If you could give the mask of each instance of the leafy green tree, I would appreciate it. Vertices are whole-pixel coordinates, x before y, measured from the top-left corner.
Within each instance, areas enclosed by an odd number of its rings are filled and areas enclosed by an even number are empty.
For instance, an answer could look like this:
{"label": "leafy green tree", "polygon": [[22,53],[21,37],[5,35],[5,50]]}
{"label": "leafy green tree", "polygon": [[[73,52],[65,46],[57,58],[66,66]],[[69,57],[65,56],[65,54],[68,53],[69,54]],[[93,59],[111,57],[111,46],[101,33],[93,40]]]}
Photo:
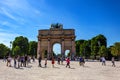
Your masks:
{"label": "leafy green tree", "polygon": [[29,55],[36,56],[38,55],[36,55],[37,53],[37,42],[35,41],[30,41],[29,44]]}
{"label": "leafy green tree", "polygon": [[100,50],[99,51],[99,55],[102,56],[107,56],[107,48],[105,46],[101,46]]}
{"label": "leafy green tree", "polygon": [[10,48],[9,48],[3,44],[1,42],[0,47],[0,58],[4,58],[2,57],[10,55]]}
{"label": "leafy green tree", "polygon": [[16,46],[13,50],[14,55],[13,53],[14,56],[20,55],[20,51],[21,53],[20,48],[19,46]]}
{"label": "leafy green tree", "polygon": [[118,56],[120,59],[120,42],[116,42],[111,48],[111,52],[113,56]]}
{"label": "leafy green tree", "polygon": [[99,47],[97,42],[96,38],[93,38],[91,41],[91,54],[94,58],[95,60],[97,55],[98,56]]}
{"label": "leafy green tree", "polygon": [[84,54],[85,58],[89,58],[91,54],[91,44],[89,39],[88,41],[84,41],[83,45],[84,47]]}
{"label": "leafy green tree", "polygon": [[98,44],[98,46],[105,46],[106,48],[107,44],[107,41],[105,40],[107,40],[105,36],[101,34],[100,34],[94,38],[96,39],[96,40]]}
{"label": "leafy green tree", "polygon": [[113,56],[111,52],[111,50],[112,46],[111,46],[107,48],[107,56],[106,56],[108,60],[112,60],[111,59]]}
{"label": "leafy green tree", "polygon": [[85,40],[78,40],[74,43],[76,43],[76,56],[80,56],[82,52],[80,52],[80,48],[81,50],[80,46],[84,43]]}
{"label": "leafy green tree", "polygon": [[18,38],[17,36],[13,42],[13,46],[12,49],[13,51],[15,47],[18,46],[19,46],[20,50],[20,54],[23,55],[28,54],[28,50],[29,46],[28,39],[26,37],[20,36]]}
{"label": "leafy green tree", "polygon": [[94,57],[96,60],[96,56],[100,56],[99,52],[102,46],[105,46],[106,49],[107,44],[106,37],[104,35],[100,34],[97,36],[92,38],[91,41],[91,50],[92,52],[91,53]]}
{"label": "leafy green tree", "polygon": [[85,56],[84,53],[85,55],[84,50],[85,52],[84,46],[82,43],[80,46],[80,56]]}

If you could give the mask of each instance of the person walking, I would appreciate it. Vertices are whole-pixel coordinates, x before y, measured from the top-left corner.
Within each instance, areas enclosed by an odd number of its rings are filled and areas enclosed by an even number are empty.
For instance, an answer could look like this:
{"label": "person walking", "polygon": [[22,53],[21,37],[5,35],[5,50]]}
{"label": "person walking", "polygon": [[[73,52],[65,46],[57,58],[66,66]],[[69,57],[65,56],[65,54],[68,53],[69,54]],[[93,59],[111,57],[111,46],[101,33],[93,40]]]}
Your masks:
{"label": "person walking", "polygon": [[82,66],[82,59],[84,58],[80,57],[79,60],[79,65]]}
{"label": "person walking", "polygon": [[112,57],[111,62],[112,62],[112,66],[115,67],[115,61],[114,57]]}
{"label": "person walking", "polygon": [[79,60],[79,65],[84,67],[85,61],[83,57],[80,57]]}
{"label": "person walking", "polygon": [[67,65],[70,69],[70,61],[69,56],[66,60],[66,64],[67,62],[66,67],[67,69]]}
{"label": "person walking", "polygon": [[106,61],[105,57],[100,58],[102,59],[102,65],[106,66]]}
{"label": "person walking", "polygon": [[52,65],[53,69],[54,67],[55,62],[53,56],[51,61]]}

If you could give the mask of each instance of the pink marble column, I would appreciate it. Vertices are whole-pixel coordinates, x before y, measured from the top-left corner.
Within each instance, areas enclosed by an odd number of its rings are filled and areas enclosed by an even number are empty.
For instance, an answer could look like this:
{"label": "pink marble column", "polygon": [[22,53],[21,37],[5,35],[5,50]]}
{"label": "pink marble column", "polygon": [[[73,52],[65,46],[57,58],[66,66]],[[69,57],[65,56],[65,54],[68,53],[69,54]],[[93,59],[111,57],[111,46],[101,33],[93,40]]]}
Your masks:
{"label": "pink marble column", "polygon": [[62,49],[61,53],[62,51],[62,56],[66,55],[65,54],[64,49],[64,39],[62,39]]}
{"label": "pink marble column", "polygon": [[73,38],[72,40],[72,54],[71,54],[73,59],[73,57],[74,57],[76,52],[75,49],[75,42]]}
{"label": "pink marble column", "polygon": [[50,39],[48,37],[48,51],[47,49],[48,55],[47,55],[49,59],[50,57]]}
{"label": "pink marble column", "polygon": [[41,57],[40,48],[40,41],[38,41],[37,52],[37,59],[40,55]]}

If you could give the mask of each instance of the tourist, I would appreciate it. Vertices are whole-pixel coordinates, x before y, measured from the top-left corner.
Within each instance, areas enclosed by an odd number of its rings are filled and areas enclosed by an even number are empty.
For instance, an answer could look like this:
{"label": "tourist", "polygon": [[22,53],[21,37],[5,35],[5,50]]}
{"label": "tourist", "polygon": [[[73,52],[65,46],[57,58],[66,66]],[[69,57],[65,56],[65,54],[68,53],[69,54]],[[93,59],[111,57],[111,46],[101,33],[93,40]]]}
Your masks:
{"label": "tourist", "polygon": [[83,64],[83,58],[81,56],[79,59],[79,65],[82,66]]}
{"label": "tourist", "polygon": [[41,64],[41,59],[42,59],[40,55],[38,59],[39,65],[37,66],[42,67]]}
{"label": "tourist", "polygon": [[45,58],[45,67],[47,67],[47,58]]}
{"label": "tourist", "polygon": [[61,64],[63,65],[64,58],[62,56],[61,59]]}
{"label": "tourist", "polygon": [[12,58],[9,56],[7,59],[7,66],[11,67],[11,62]]}
{"label": "tourist", "polygon": [[17,58],[18,62],[18,68],[20,68],[20,64],[21,60],[19,54]]}
{"label": "tourist", "polygon": [[54,67],[55,62],[53,56],[51,61],[52,65],[53,69]]}
{"label": "tourist", "polygon": [[115,67],[115,60],[113,56],[111,60],[112,62],[112,66]]}
{"label": "tourist", "polygon": [[24,60],[25,62],[24,56],[21,56],[20,59],[21,63],[21,67],[25,66],[24,65]]}
{"label": "tourist", "polygon": [[100,58],[102,59],[102,65],[106,66],[106,61],[105,57]]}
{"label": "tourist", "polygon": [[16,57],[14,57],[14,68],[16,68],[17,60],[16,62]]}
{"label": "tourist", "polygon": [[70,61],[69,56],[66,60],[66,64],[67,62],[66,67],[66,69],[68,65],[70,69]]}
{"label": "tourist", "polygon": [[58,58],[58,63],[60,66],[60,60],[61,60],[59,56]]}
{"label": "tourist", "polygon": [[35,56],[32,56],[32,59],[34,63],[35,61]]}
{"label": "tourist", "polygon": [[4,56],[3,61],[4,62],[6,62],[6,56]]}
{"label": "tourist", "polygon": [[24,60],[24,64],[25,68],[28,62],[28,57],[29,56],[25,55]]}

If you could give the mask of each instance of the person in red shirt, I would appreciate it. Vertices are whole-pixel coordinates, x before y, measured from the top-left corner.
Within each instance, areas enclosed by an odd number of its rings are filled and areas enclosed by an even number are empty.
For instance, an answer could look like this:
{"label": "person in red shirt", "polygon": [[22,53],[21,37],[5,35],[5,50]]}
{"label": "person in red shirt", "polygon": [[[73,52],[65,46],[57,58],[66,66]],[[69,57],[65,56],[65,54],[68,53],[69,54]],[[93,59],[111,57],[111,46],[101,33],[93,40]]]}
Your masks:
{"label": "person in red shirt", "polygon": [[52,64],[53,69],[54,68],[54,64],[55,62],[53,57],[51,62]]}
{"label": "person in red shirt", "polygon": [[69,56],[66,60],[66,64],[67,62],[66,67],[66,69],[68,65],[70,69],[70,61]]}

